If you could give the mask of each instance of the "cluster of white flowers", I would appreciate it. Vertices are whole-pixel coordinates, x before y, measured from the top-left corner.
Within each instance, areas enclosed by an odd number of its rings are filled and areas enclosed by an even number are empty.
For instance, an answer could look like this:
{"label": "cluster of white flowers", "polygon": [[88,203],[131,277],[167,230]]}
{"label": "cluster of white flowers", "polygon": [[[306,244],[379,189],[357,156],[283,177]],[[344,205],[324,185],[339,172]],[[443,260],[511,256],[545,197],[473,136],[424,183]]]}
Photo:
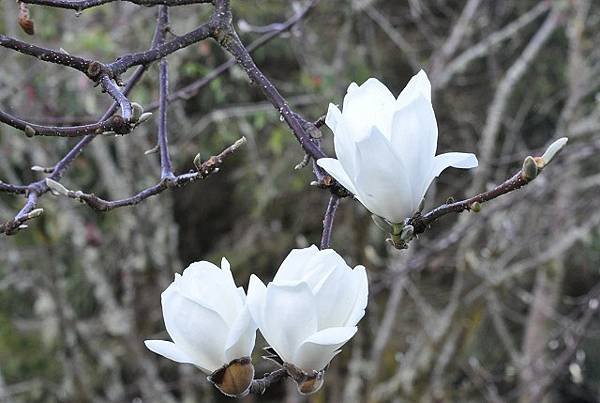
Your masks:
{"label": "cluster of white flowers", "polygon": [[[228,261],[223,257],[220,268],[206,261],[192,263],[181,275],[176,274],[174,282],[162,293],[162,308],[166,329],[173,342],[161,340],[148,340],[144,343],[151,350],[176,362],[193,364],[206,373],[219,389],[228,395],[241,396],[248,392],[254,373],[249,357],[254,347],[257,327],[283,365],[300,375],[296,380],[301,391],[309,393],[317,390],[321,383],[324,368],[356,332],[356,325],[364,314],[367,303],[368,283],[365,269],[362,265],[351,269],[339,255],[331,249],[319,250],[315,245],[308,248],[292,250],[280,267],[272,282],[266,286],[252,274],[247,297],[241,287],[236,289]],[[223,371],[235,371],[235,375],[229,373],[224,376]]]}
{"label": "cluster of white flowers", "polygon": [[[270,357],[280,364],[297,383],[301,393],[313,393],[321,386],[325,369],[340,349],[357,331],[356,325],[364,315],[368,297],[368,282],[365,268],[361,265],[351,269],[333,249],[321,250],[313,246],[308,248],[292,250],[283,262],[273,280],[265,286],[255,275],[251,276],[247,294],[235,285],[228,261],[223,257],[221,268],[204,261],[191,264],[162,294],[162,307],[166,330],[173,341],[147,340],[146,345],[149,349],[176,362],[193,364],[209,375],[209,379],[224,393],[234,396],[247,394],[255,374],[250,357],[254,347],[257,327],[270,347]],[[380,221],[393,227],[400,225],[417,211],[431,182],[447,167],[470,168],[477,166],[477,158],[472,154],[452,152],[436,156],[438,128],[431,102],[431,87],[426,75],[423,70],[413,77],[397,99],[382,83],[372,78],[360,86],[351,83],[343,102],[343,112],[331,104],[325,121],[333,132],[337,159],[321,158],[316,162],[352,193]]]}

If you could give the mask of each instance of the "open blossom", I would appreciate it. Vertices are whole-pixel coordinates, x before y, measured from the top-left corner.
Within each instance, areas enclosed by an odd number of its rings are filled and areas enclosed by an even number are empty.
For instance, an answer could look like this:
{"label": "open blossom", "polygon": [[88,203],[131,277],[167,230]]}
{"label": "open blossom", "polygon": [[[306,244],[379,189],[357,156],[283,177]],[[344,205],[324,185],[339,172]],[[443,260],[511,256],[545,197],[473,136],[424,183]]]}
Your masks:
{"label": "open blossom", "polygon": [[193,364],[209,375],[234,360],[250,356],[255,343],[256,327],[246,306],[246,296],[242,288],[236,288],[228,261],[223,257],[220,268],[213,264],[205,261],[193,263],[183,271],[183,275],[175,274],[175,279],[161,295],[163,315],[166,329],[173,342],[161,340],[146,340],[145,345],[152,351],[176,362]]}
{"label": "open blossom", "polygon": [[356,324],[364,315],[368,294],[368,283],[365,269],[362,265],[351,269],[337,253],[330,249],[320,251],[315,245],[308,248],[292,250],[280,267],[273,280],[266,287],[254,274],[250,279],[248,294],[248,305],[252,315],[265,339],[283,361],[309,374],[323,370],[340,349],[357,331]]}
{"label": "open blossom", "polygon": [[454,152],[436,155],[438,129],[431,101],[431,85],[423,70],[414,76],[396,99],[386,86],[376,79],[371,78],[361,85],[351,84],[343,101],[343,112],[331,103],[326,118],[326,123],[334,134],[334,142],[337,159],[329,158],[319,159],[317,163],[346,188],[371,212],[393,223],[400,223],[415,213],[432,181],[447,167],[464,168],[475,168],[478,163],[474,154]]}

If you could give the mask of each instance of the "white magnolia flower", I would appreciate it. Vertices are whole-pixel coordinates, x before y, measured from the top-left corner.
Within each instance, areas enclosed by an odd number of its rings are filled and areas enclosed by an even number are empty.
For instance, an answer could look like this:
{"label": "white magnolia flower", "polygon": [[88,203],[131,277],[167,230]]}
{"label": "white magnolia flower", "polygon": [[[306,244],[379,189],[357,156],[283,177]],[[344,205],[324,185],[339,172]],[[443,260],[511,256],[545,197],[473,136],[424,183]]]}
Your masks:
{"label": "white magnolia flower", "polygon": [[324,369],[339,350],[357,331],[356,324],[364,315],[368,294],[368,283],[365,268],[361,266],[351,269],[335,251],[330,249],[321,251],[314,245],[308,248],[292,250],[280,267],[273,280],[266,287],[255,275],[251,276],[248,292],[248,306],[253,317],[265,339],[285,363],[291,364],[309,374]]}
{"label": "white magnolia flower", "polygon": [[438,129],[431,101],[431,85],[423,70],[414,76],[396,99],[384,84],[374,78],[370,78],[362,85],[351,84],[343,101],[343,113],[331,103],[326,118],[326,123],[334,133],[334,142],[337,159],[327,158],[319,159],[318,164],[358,198],[363,205],[373,213],[393,223],[400,223],[415,213],[433,179],[448,167],[465,168],[475,168],[478,163],[474,154],[453,152],[436,155]]}
{"label": "white magnolia flower", "polygon": [[173,342],[158,340],[146,340],[145,345],[152,351],[176,362],[193,364],[209,375],[234,360],[250,356],[254,346],[256,333],[256,326],[251,317],[246,305],[246,296],[242,288],[236,288],[228,261],[223,257],[220,270],[215,264],[204,261],[192,263],[181,275],[175,273],[175,279],[161,295],[163,315],[166,329]]}

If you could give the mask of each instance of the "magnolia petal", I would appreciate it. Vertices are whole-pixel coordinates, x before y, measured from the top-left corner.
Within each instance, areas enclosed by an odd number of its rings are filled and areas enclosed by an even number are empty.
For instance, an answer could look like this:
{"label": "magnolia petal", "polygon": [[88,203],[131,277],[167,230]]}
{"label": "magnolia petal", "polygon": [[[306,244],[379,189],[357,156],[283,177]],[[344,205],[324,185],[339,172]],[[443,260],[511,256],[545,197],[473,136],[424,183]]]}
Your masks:
{"label": "magnolia petal", "polygon": [[336,156],[350,177],[353,177],[356,171],[357,158],[356,156],[357,152],[355,143],[357,138],[363,137],[364,135],[357,131],[351,125],[346,119],[342,118],[337,123],[334,132],[334,145]]}
{"label": "magnolia petal", "polygon": [[225,347],[225,358],[227,362],[243,357],[249,357],[251,354],[254,347],[257,327],[252,318],[248,307],[245,307],[241,312],[236,320],[231,326]]}
{"label": "magnolia petal", "polygon": [[[395,153],[401,158],[411,183],[412,194],[416,196],[420,194],[427,180],[429,180],[428,174],[431,170],[437,146],[438,130],[435,116],[431,101],[419,94],[413,101],[394,113],[392,127],[392,146]],[[413,209],[417,207],[413,204]]]}
{"label": "magnolia petal", "polygon": [[196,302],[219,313],[226,322],[231,322],[236,319],[237,314],[243,307],[243,303],[240,299],[227,261],[225,259],[225,271],[211,263],[204,261],[193,263],[185,269],[182,276],[176,274],[175,279],[175,284],[179,292]]}
{"label": "magnolia petal", "polygon": [[389,142],[377,128],[373,127],[370,132],[369,136],[357,144],[359,170],[354,180],[358,198],[368,210],[394,223],[400,222],[412,213],[414,208],[411,187],[406,170],[402,162],[394,153]]}
{"label": "magnolia petal", "polygon": [[225,272],[226,277],[231,280],[231,283],[235,285],[235,284],[231,271],[231,266],[228,260],[224,257],[222,257],[221,262],[221,269],[224,274]]}
{"label": "magnolia petal", "polygon": [[347,94],[348,94],[355,90],[359,88],[359,86],[354,82],[352,82],[349,86],[347,90]]}
{"label": "magnolia petal", "polygon": [[354,306],[358,290],[358,283],[352,273],[353,271],[343,261],[341,265],[337,267],[312,290],[315,295],[315,301],[319,318],[318,328],[323,329],[331,327],[336,327],[345,326]]}
{"label": "magnolia petal", "polygon": [[478,167],[478,162],[476,157],[473,153],[452,152],[437,155],[434,159],[434,163],[429,177],[421,191],[421,199],[424,197],[433,179],[441,174],[442,171],[449,167],[468,169]]}
{"label": "magnolia petal", "polygon": [[456,168],[467,169],[474,168],[478,166],[478,161],[475,155],[471,153],[452,152],[436,155],[432,174],[435,177],[439,176],[443,170],[444,170],[448,167],[452,167]]}
{"label": "magnolia petal", "polygon": [[345,188],[351,193],[356,194],[356,190],[349,176],[344,169],[339,161],[335,159],[331,158],[322,158],[317,160],[317,164],[322,168]]}
{"label": "magnolia petal", "polygon": [[395,98],[388,88],[376,78],[370,78],[359,86],[353,82],[348,87],[346,95],[344,98],[343,107],[344,114],[351,111],[345,109],[351,108],[355,111],[361,112],[359,107],[369,105],[371,101],[376,101],[377,103],[390,102],[394,102]]}
{"label": "magnolia petal", "polygon": [[295,353],[292,363],[296,366],[308,372],[313,370],[320,371],[327,365],[338,351],[340,347],[353,337],[357,330],[357,327],[335,327],[322,330],[313,334],[302,342]]}
{"label": "magnolia petal", "polygon": [[330,103],[328,107],[328,111],[325,120],[326,125],[335,133],[337,125],[342,119],[342,113],[339,109],[335,104]]}
{"label": "magnolia petal", "polygon": [[397,108],[401,108],[410,103],[419,96],[424,96],[427,100],[431,101],[431,85],[426,74],[423,70],[421,70],[410,79],[406,86],[400,94],[397,99]]}
{"label": "magnolia petal", "polygon": [[355,326],[364,315],[368,300],[368,280],[366,270],[364,266],[361,265],[356,267],[352,270],[351,274],[358,285],[356,291],[354,303],[351,311],[343,326]]}
{"label": "magnolia petal", "polygon": [[332,249],[325,249],[312,256],[303,266],[304,274],[302,281],[307,283],[314,295],[335,271],[343,271],[347,266],[343,258]]}
{"label": "magnolia petal", "polygon": [[278,285],[271,282],[267,288],[265,302],[265,309],[264,322],[260,328],[265,339],[275,350],[284,361],[293,362],[294,354],[301,342],[317,331],[317,315],[314,303],[314,297],[307,283],[298,283],[294,285]]}
{"label": "magnolia petal", "polygon": [[193,361],[195,360],[191,357],[172,342],[161,340],[145,340],[144,343],[149,350],[175,362],[186,364],[192,364],[197,365],[200,364]]}
{"label": "magnolia petal", "polygon": [[297,282],[302,281],[306,273],[305,270],[306,263],[314,256],[319,253],[319,249],[314,244],[309,247],[300,249],[293,249],[284,260],[281,264],[273,280],[273,283],[288,282]]}
{"label": "magnolia petal", "polygon": [[202,305],[180,294],[173,283],[161,294],[163,317],[167,331],[177,346],[189,356],[193,358],[194,362],[198,365],[211,371],[216,370],[225,363],[223,346],[229,332],[228,326],[217,312]]}
{"label": "magnolia petal", "polygon": [[251,314],[252,318],[258,327],[263,327],[264,321],[265,309],[266,287],[264,284],[256,275],[252,274],[249,281],[248,292],[246,301],[249,312]]}
{"label": "magnolia petal", "polygon": [[[368,134],[372,125],[385,122],[389,107],[395,104],[395,98],[386,86],[378,80],[374,78],[370,78],[360,86],[348,92],[344,98],[343,107],[343,117],[346,124],[353,132],[355,141],[359,141]],[[387,125],[383,124],[380,128],[384,133],[389,131]]]}
{"label": "magnolia petal", "polygon": [[334,144],[337,157],[351,176],[354,171],[356,156],[356,152],[354,143],[354,139],[356,135],[351,127],[345,122],[341,112],[336,105],[329,104],[328,112],[326,118],[326,124],[334,132]]}

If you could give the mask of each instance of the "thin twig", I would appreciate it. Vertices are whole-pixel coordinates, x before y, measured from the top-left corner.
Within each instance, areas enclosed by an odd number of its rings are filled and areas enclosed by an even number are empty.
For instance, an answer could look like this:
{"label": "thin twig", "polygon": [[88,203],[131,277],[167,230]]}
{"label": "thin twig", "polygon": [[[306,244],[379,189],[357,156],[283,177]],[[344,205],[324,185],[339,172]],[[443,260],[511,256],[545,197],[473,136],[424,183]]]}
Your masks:
{"label": "thin twig", "polygon": [[122,199],[110,201],[101,198],[93,194],[84,193],[80,191],[76,191],[68,190],[61,185],[54,182],[50,182],[50,186],[61,195],[78,200],[85,203],[90,207],[99,211],[107,211],[122,207],[136,205],[150,197],[158,194],[169,188],[175,187],[179,187],[191,182],[208,177],[212,173],[217,172],[225,159],[230,156],[241,146],[247,141],[244,136],[229,147],[225,148],[222,152],[215,156],[211,156],[208,160],[204,162],[196,172],[187,173],[163,179],[159,183],[147,188],[132,196]]}
{"label": "thin twig", "polygon": [[[186,100],[196,94],[209,83],[226,72],[232,67],[236,65],[236,60],[232,58],[228,61],[218,66],[200,79],[174,92],[170,93],[167,99],[168,103],[180,100]],[[270,32],[261,36],[249,44],[246,48],[248,52],[252,52],[289,30],[300,21],[305,18],[308,14],[316,5],[316,1],[310,1],[304,8],[283,23],[277,24],[279,30]],[[155,102],[146,108],[147,112],[159,108],[159,103]]]}
{"label": "thin twig", "polygon": [[306,131],[297,117],[296,113],[292,111],[288,103],[271,82],[256,65],[247,49],[243,45],[231,21],[231,12],[228,1],[223,0],[216,2],[218,13],[226,17],[211,32],[212,37],[220,43],[222,47],[232,54],[251,80],[258,86],[265,96],[274,106],[292,130],[295,136],[307,154],[316,160],[327,156],[325,154]]}
{"label": "thin twig", "polygon": [[336,211],[340,201],[340,197],[334,194],[331,194],[326,210],[323,221],[323,228],[320,246],[320,250],[328,249],[330,246],[332,231],[332,229]]}
{"label": "thin twig", "polygon": [[258,379],[254,379],[251,384],[249,393],[254,394],[262,395],[271,385],[279,381],[287,376],[287,372],[284,368],[280,368],[270,373],[266,373],[263,377]]}
{"label": "thin twig", "polygon": [[51,7],[76,10],[79,11],[117,1],[127,1],[138,5],[145,6],[163,5],[170,6],[176,6],[194,4],[210,3],[213,0],[20,0],[24,3],[35,5],[41,5]]}
{"label": "thin twig", "polygon": [[[168,63],[166,58],[162,58],[159,67],[159,105],[157,141],[160,153],[161,173],[161,179],[169,181],[174,179],[171,160],[169,153],[168,146],[167,115],[168,81]],[[160,45],[164,42],[169,23],[169,10],[167,6],[159,6],[158,17],[158,44]]]}
{"label": "thin twig", "polygon": [[424,233],[428,226],[441,217],[452,212],[458,213],[471,209],[474,203],[483,203],[505,194],[511,192],[520,188],[529,182],[521,175],[521,170],[512,177],[490,191],[484,192],[470,198],[452,203],[447,203],[440,206],[423,215],[418,214],[411,218],[407,224],[414,226],[414,234]]}

